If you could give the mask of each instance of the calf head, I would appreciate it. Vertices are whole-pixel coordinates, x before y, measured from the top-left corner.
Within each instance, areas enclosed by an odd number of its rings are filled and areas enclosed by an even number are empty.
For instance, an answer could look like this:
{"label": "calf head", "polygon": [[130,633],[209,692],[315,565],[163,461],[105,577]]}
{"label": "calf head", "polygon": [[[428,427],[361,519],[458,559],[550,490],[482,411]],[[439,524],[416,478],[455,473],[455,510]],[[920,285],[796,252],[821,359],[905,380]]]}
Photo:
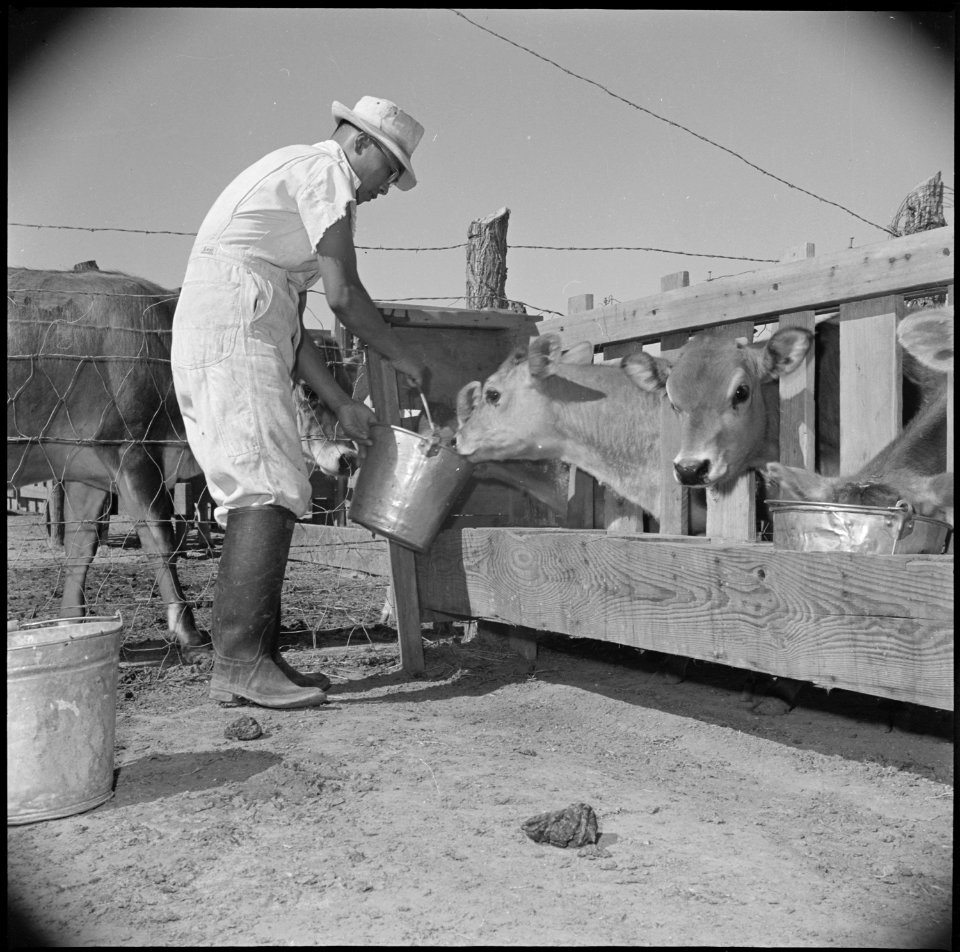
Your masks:
{"label": "calf head", "polygon": [[559,335],[547,334],[530,340],[528,347],[517,348],[483,384],[475,381],[463,387],[458,394],[457,413],[458,420],[457,451],[474,461],[520,459],[558,459],[563,439],[557,427],[563,388],[567,382],[556,376],[563,364],[592,364],[593,348],[589,343],[580,344],[563,354]]}
{"label": "calf head", "polygon": [[345,438],[337,438],[338,421],[336,415],[308,387],[298,382],[294,388],[294,400],[296,408],[297,423],[304,459],[311,474],[316,468],[327,476],[347,475],[356,463],[357,450],[353,442]]}
{"label": "calf head", "polygon": [[771,462],[765,467],[764,476],[767,481],[778,484],[780,499],[887,508],[892,508],[901,503],[907,503],[919,514],[953,523],[954,474],[946,472],[928,476],[906,469],[891,470],[880,477],[826,477],[807,470]]}
{"label": "calf head", "polygon": [[765,393],[765,387],[796,368],[804,361],[813,340],[813,334],[801,328],[782,328],[765,342],[751,344],[707,333],[696,336],[685,345],[676,358],[658,358],[641,351],[624,359],[623,369],[643,391],[664,394],[680,420],[680,449],[673,461],[676,481],[688,486],[723,486],[778,455],[779,402],[774,393]]}

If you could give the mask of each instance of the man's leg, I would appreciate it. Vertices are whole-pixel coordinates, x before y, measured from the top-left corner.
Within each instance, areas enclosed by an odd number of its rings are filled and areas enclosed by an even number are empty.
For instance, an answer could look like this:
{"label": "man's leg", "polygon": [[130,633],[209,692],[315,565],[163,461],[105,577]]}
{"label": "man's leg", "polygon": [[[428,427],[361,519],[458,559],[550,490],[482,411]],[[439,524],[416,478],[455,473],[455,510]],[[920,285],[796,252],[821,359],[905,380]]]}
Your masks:
{"label": "man's leg", "polygon": [[279,633],[277,621],[286,564],[295,521],[293,513],[281,506],[254,506],[231,509],[227,521],[214,597],[212,635],[215,659],[210,691],[211,699],[229,703],[245,700],[270,708],[299,708],[326,703],[326,694],[316,687],[296,685],[273,659]]}

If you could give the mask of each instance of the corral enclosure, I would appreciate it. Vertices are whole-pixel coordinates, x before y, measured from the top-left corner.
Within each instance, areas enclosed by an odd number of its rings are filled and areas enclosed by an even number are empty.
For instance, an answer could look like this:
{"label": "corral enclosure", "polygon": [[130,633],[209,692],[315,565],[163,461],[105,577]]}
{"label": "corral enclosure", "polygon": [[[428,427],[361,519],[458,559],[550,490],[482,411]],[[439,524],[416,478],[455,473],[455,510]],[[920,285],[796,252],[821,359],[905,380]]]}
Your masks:
{"label": "corral enclosure", "polygon": [[[411,673],[421,670],[420,621],[476,619],[514,626],[514,639],[529,647],[540,631],[588,637],[948,710],[953,710],[953,556],[789,552],[756,540],[755,477],[748,474],[725,496],[709,494],[706,538],[686,533],[686,491],[673,481],[668,466],[676,451],[677,432],[667,411],[662,431],[661,532],[645,534],[638,510],[577,473],[564,527],[514,490],[478,486],[464,494],[431,550],[423,556],[384,541],[382,553],[372,557],[367,530],[299,525],[294,541],[298,558],[392,576],[403,665]],[[901,427],[901,365],[895,334],[897,323],[918,295],[953,297],[953,227],[945,227],[815,258],[809,245],[777,266],[686,287],[685,276],[670,276],[657,295],[594,309],[589,294],[573,300],[569,316],[536,323],[512,312],[381,307],[384,317],[418,349],[435,372],[430,399],[454,405],[457,388],[492,372],[517,342],[538,333],[558,332],[566,347],[589,340],[602,360],[615,360],[639,347],[680,348],[694,331],[709,327],[741,339],[791,324],[812,328],[825,319],[837,321],[840,345],[840,466],[849,473],[897,435]],[[816,422],[811,361],[805,369],[781,380],[781,462],[813,468]],[[399,424],[405,402],[392,372],[371,354],[371,391],[380,420]],[[949,378],[947,461],[953,453],[952,374]]]}

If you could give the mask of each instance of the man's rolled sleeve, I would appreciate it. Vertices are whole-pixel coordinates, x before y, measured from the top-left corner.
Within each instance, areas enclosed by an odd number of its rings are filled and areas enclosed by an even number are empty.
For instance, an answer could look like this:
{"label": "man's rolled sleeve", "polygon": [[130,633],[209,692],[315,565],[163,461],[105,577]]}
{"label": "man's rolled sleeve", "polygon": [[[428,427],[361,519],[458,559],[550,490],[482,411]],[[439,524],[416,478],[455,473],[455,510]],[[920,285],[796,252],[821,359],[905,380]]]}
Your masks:
{"label": "man's rolled sleeve", "polygon": [[328,169],[320,179],[302,187],[297,194],[296,199],[298,210],[313,249],[329,228],[345,216],[349,216],[351,233],[355,232],[356,219],[355,214],[356,205],[353,184],[340,170],[335,167]]}

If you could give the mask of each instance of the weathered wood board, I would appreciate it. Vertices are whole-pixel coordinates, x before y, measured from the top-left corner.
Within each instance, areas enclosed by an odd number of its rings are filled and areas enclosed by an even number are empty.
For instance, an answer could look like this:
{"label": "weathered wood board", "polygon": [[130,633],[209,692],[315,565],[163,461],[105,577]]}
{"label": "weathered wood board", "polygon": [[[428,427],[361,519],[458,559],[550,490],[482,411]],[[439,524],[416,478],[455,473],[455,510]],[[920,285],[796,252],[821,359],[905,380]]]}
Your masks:
{"label": "weathered wood board", "polygon": [[373,575],[388,576],[390,570],[386,540],[359,526],[340,527],[298,523],[295,527],[290,552],[290,559],[351,571],[358,571]]}
{"label": "weathered wood board", "polygon": [[682,537],[610,535],[602,531],[549,529],[468,529],[442,533],[428,554],[418,560],[418,585],[422,607],[440,612],[651,649],[812,682],[826,688],[839,688],[953,710],[953,556],[870,556],[847,553],[805,553],[776,550],[769,544],[722,544]]}
{"label": "weathered wood board", "polygon": [[954,230],[953,225],[809,259],[762,267],[756,271],[715,280],[540,322],[540,333],[560,333],[567,348],[581,341],[609,344],[639,338],[657,338],[661,335],[721,322],[759,318],[796,310],[826,308],[840,303],[954,282]]}

